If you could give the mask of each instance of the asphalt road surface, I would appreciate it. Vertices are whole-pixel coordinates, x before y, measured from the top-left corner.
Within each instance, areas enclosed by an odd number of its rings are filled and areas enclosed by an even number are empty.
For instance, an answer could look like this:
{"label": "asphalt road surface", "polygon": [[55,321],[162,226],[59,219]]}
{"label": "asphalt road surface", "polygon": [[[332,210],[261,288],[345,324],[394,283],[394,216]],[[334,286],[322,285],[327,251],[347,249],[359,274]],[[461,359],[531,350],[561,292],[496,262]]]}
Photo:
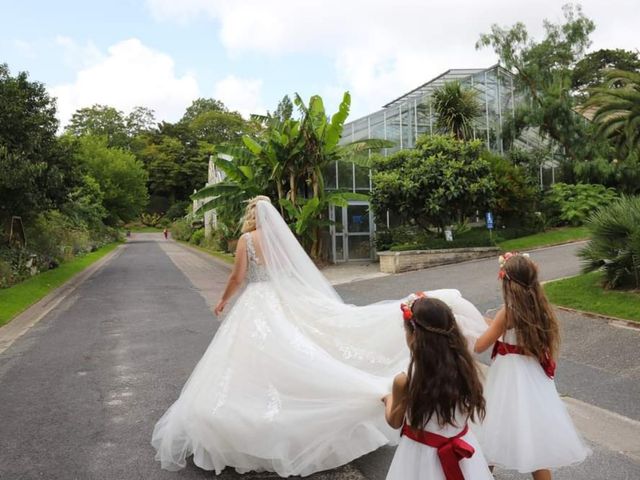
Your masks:
{"label": "asphalt road surface", "polygon": [[[212,472],[205,472],[191,465],[179,472],[161,471],[149,442],[153,425],[178,395],[183,384],[219,326],[201,292],[201,282],[192,282],[162,247],[160,236],[144,235],[123,247],[122,252],[86,281],[35,326],[0,355],[0,480],[55,479],[67,480],[184,479],[216,478]],[[346,285],[339,289],[347,300],[359,303],[397,297],[420,288],[455,286],[483,309],[497,305],[498,297],[495,282],[496,260],[458,265]],[[625,360],[615,363],[616,375],[605,371],[576,383],[559,375],[559,384],[574,392],[635,419],[639,413],[626,397],[639,391],[625,385],[639,383],[637,361],[634,369]],[[640,479],[640,465],[628,457],[594,445],[595,454],[580,467],[559,471],[557,479]],[[340,469],[307,477],[316,480],[383,479],[393,450],[386,447]],[[544,251],[545,274],[557,277],[573,274],[577,270],[573,246]],[[224,285],[229,270],[213,261],[206,263],[207,293],[218,296]],[[595,359],[576,357],[566,376],[585,375],[584,364]],[[271,474],[238,475],[227,470],[220,478],[274,478]],[[638,344],[612,336],[621,349],[638,348]],[[600,388],[607,390],[619,389],[622,394],[591,393]],[[498,479],[529,478],[498,472]],[[609,385],[592,385],[611,375]],[[207,261],[201,257],[190,257],[195,265]]]}

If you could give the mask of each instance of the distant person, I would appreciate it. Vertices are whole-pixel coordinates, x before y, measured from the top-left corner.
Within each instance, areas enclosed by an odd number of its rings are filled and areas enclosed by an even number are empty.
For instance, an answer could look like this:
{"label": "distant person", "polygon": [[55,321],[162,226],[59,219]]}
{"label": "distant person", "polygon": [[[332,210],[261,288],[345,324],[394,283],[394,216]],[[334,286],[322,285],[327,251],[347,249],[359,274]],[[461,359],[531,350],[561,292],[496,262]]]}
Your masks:
{"label": "distant person", "polygon": [[166,241],[168,238],[169,232],[167,228],[165,227],[163,231],[164,237]]}
{"label": "distant person", "polygon": [[400,306],[403,312],[406,341],[410,351],[410,359],[407,372],[396,375],[393,382],[392,393],[384,397],[386,420],[393,429],[401,428],[401,438],[387,475],[386,480],[462,480],[492,480],[493,478],[475,435],[469,429],[469,422],[481,421],[485,412],[485,401],[477,368],[451,309],[443,301],[418,294],[411,297]]}
{"label": "distant person", "polygon": [[584,460],[590,452],[577,432],[555,386],[554,377],[559,345],[559,328],[557,319],[539,282],[537,265],[524,254],[508,253],[500,257],[500,269],[504,306],[499,310],[487,331],[477,341],[474,348],[478,354],[493,346],[492,362],[485,385],[486,417],[476,433],[489,464],[524,473],[532,473],[534,480],[548,480],[552,478],[550,469],[576,464]]}

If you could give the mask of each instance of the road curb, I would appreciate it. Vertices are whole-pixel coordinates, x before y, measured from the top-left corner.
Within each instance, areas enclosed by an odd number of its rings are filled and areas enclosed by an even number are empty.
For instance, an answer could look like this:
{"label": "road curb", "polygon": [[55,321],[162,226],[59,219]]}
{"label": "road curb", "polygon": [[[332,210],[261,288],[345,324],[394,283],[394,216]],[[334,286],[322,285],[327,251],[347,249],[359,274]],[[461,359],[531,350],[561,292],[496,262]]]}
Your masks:
{"label": "road curb", "polygon": [[0,354],[7,350],[14,342],[36,324],[73,292],[74,290],[103,266],[122,252],[124,245],[120,245],[88,267],[72,277],[62,285],[58,287],[15,317],[5,325],[0,328]]}

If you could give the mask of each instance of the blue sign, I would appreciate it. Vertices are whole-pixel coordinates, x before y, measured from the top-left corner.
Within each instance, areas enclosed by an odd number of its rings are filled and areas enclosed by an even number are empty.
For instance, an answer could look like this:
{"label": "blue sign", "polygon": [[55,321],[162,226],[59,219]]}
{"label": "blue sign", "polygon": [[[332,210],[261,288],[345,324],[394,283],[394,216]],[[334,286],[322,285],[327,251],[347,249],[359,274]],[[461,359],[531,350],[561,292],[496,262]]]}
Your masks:
{"label": "blue sign", "polygon": [[494,227],[494,223],[493,216],[491,212],[487,212],[486,215],[485,219],[486,221],[486,225],[489,230],[492,230]]}

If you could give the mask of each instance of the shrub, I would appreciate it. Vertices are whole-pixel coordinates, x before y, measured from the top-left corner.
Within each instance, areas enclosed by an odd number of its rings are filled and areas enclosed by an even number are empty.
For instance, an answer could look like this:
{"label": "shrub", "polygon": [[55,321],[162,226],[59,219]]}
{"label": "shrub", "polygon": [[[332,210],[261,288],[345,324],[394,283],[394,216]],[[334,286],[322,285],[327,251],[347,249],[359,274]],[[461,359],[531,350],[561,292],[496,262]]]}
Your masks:
{"label": "shrub", "polygon": [[401,221],[407,223],[414,221],[426,231],[433,226],[441,230],[446,226],[462,221],[479,209],[483,211],[492,204],[495,186],[489,163],[481,157],[484,148],[481,141],[461,141],[449,136],[432,135],[419,137],[414,150],[402,150],[388,157],[380,157],[374,160],[373,167],[371,204],[375,212],[383,212],[388,211]]}
{"label": "shrub", "polygon": [[170,206],[166,212],[165,217],[172,221],[181,218],[185,216],[187,212],[187,210],[191,203],[188,201],[184,201],[180,202],[177,202]]}
{"label": "shrub", "polygon": [[153,227],[157,227],[160,222],[162,217],[160,214],[156,213],[142,213],[140,217],[140,220],[143,225]]}
{"label": "shrub", "polygon": [[573,185],[562,183],[555,183],[547,193],[544,202],[544,208],[548,223],[552,226],[557,226],[568,225],[577,226],[581,225],[586,221],[590,214],[599,208],[608,205],[619,196],[613,189],[597,184],[577,184]]}
{"label": "shrub", "polygon": [[580,255],[585,261],[583,268],[585,272],[601,269],[604,273],[604,285],[608,288],[640,288],[640,197],[623,197],[597,210],[588,218],[587,225],[592,237],[587,245],[581,250]]}
{"label": "shrub", "polygon": [[205,238],[205,232],[204,228],[200,228],[200,229],[194,231],[191,236],[189,242],[199,246],[202,245]]}
{"label": "shrub", "polygon": [[539,209],[539,205],[541,198],[539,187],[535,184],[536,180],[529,177],[525,169],[500,156],[486,151],[482,157],[491,164],[491,172],[496,183],[495,192],[495,202],[493,208],[497,225],[512,227],[528,227],[538,231],[542,230],[545,224],[541,220],[541,216],[536,214]]}
{"label": "shrub", "polygon": [[176,221],[172,224],[170,229],[172,237],[177,240],[185,241],[189,241],[193,232],[193,229],[189,221],[181,219]]}

